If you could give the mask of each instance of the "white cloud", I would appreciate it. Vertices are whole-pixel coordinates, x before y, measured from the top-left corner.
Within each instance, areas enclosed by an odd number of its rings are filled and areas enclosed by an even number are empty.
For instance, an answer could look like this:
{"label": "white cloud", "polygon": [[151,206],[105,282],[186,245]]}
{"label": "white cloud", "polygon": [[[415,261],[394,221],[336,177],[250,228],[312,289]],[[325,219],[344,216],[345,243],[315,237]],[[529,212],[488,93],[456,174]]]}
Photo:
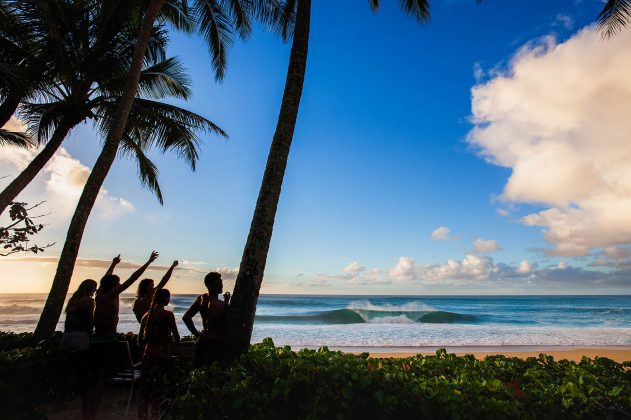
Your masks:
{"label": "white cloud", "polygon": [[345,273],[356,273],[361,272],[366,270],[366,268],[365,267],[360,265],[358,261],[354,261],[341,270]]}
{"label": "white cloud", "polygon": [[484,240],[479,238],[474,241],[474,253],[492,253],[497,251],[501,249],[499,245],[496,240]]}
{"label": "white cloud", "polygon": [[489,162],[512,170],[500,198],[509,203],[534,203],[544,205],[546,209],[523,217],[522,224],[542,227],[545,239],[556,247],[547,254],[572,256],[585,255],[594,247],[607,247],[631,243],[631,119],[628,114],[631,104],[631,79],[628,75],[631,64],[631,31],[626,31],[604,42],[594,27],[587,27],[563,43],[557,43],[551,36],[525,46],[514,55],[507,72],[494,74],[488,82],[474,86],[472,90],[472,120],[474,126],[467,139]]}
{"label": "white cloud", "polygon": [[527,260],[522,260],[517,269],[517,272],[521,274],[528,274],[532,273],[536,266],[536,265],[531,263]]}
{"label": "white cloud", "polygon": [[431,237],[432,239],[437,240],[456,240],[460,239],[460,235],[451,235],[451,229],[447,227],[443,226],[437,228],[432,232]]}
{"label": "white cloud", "polygon": [[26,127],[20,120],[12,116],[2,128],[9,131],[18,132],[25,132],[27,128]]}
{"label": "white cloud", "polygon": [[604,254],[609,258],[616,260],[620,260],[628,258],[630,255],[629,251],[625,249],[613,247],[608,247],[604,250]]}
{"label": "white cloud", "polygon": [[[57,152],[31,183],[16,199],[32,203],[46,201],[45,207],[52,213],[47,217],[47,222],[67,222],[74,211],[79,197],[90,172],[89,168],[83,164],[62,147]],[[5,186],[22,170],[27,166],[40,149],[26,149],[10,146],[0,147],[0,174],[9,176],[1,181],[0,189]],[[133,204],[124,198],[112,197],[106,189],[102,188],[99,193],[95,207],[97,217],[110,220],[135,211]]]}
{"label": "white cloud", "polygon": [[571,16],[563,14],[558,14],[555,18],[554,25],[560,25],[564,27],[565,29],[570,30],[573,28],[574,22],[573,18]]}

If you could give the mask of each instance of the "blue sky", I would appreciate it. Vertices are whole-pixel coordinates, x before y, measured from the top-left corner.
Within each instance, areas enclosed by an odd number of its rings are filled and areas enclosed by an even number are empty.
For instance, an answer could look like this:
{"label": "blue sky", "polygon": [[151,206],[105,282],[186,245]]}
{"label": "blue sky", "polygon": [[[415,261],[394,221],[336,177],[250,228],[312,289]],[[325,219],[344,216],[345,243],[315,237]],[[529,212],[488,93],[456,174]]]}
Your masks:
{"label": "blue sky", "polygon": [[[432,21],[420,26],[400,12],[398,2],[383,2],[380,12],[372,14],[367,3],[320,1],[313,3],[309,58],[303,97],[269,255],[264,291],[287,293],[515,293],[628,292],[631,283],[623,279],[627,237],[611,243],[599,239],[585,245],[586,252],[574,250],[583,239],[544,239],[542,227],[556,233],[554,222],[525,223],[523,217],[560,206],[548,197],[533,199],[522,185],[508,200],[502,196],[513,168],[492,140],[471,141],[472,89],[509,74],[520,50],[533,50],[554,38],[554,45],[562,45],[594,20],[603,4],[598,1],[486,1],[476,6],[472,0],[432,1]],[[174,279],[173,291],[197,291],[203,271],[223,267],[229,281],[240,261],[277,116],[285,77],[290,46],[258,28],[246,43],[236,42],[230,53],[227,79],[220,85],[214,83],[205,45],[198,39],[173,33],[171,52],[181,58],[193,77],[193,99],[182,105],[211,119],[229,133],[231,139],[206,138],[197,171],[193,173],[172,155],[152,154],[160,169],[164,208],[138,183],[134,163],[121,158],[115,164],[105,184],[108,194],[132,204],[122,209],[96,210],[87,228],[80,255],[81,259],[106,260],[120,252],[128,261],[141,262],[153,248],[161,252],[159,263],[166,266],[172,259],[186,260],[191,270]],[[33,285],[5,286],[0,291],[46,291],[54,265],[51,259],[59,254],[70,214],[70,210],[47,208],[52,218],[43,239],[58,242],[46,252],[47,262],[30,259],[0,263],[0,271],[28,273]],[[89,168],[97,157],[99,142],[87,124],[74,131],[65,146],[70,156]],[[467,255],[480,259],[482,273],[436,274],[452,260],[462,263]],[[612,265],[591,265],[607,248],[613,256],[615,247],[620,256],[610,260]],[[432,232],[439,227],[449,227],[452,240],[432,240]],[[75,282],[102,269],[87,265],[75,273]],[[549,250],[570,240],[574,251],[553,253]],[[614,271],[617,277],[610,285],[594,278]],[[493,113],[480,127],[511,118]],[[528,262],[518,279],[502,283],[503,276],[513,278],[523,260]],[[405,261],[413,259],[416,268],[401,273]],[[484,249],[474,250],[474,240],[490,241]],[[484,97],[503,94],[490,86]],[[585,276],[586,283],[575,284],[575,277]],[[551,45],[538,56],[551,56]],[[580,200],[560,207],[582,206]],[[559,276],[559,263],[566,276]]]}

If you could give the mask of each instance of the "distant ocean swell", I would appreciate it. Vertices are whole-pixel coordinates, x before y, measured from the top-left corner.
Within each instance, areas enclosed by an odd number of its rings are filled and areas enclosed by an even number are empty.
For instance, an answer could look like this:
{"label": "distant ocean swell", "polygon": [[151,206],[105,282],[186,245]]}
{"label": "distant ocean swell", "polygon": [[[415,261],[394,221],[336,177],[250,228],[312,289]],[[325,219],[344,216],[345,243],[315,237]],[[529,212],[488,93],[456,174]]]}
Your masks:
{"label": "distant ocean swell", "polygon": [[476,316],[445,311],[411,311],[355,309],[338,309],[336,310],[322,311],[317,313],[304,315],[257,315],[255,319],[260,322],[294,323],[323,324],[345,324],[368,323],[385,323],[402,324],[418,322],[425,323],[472,323],[476,322]]}

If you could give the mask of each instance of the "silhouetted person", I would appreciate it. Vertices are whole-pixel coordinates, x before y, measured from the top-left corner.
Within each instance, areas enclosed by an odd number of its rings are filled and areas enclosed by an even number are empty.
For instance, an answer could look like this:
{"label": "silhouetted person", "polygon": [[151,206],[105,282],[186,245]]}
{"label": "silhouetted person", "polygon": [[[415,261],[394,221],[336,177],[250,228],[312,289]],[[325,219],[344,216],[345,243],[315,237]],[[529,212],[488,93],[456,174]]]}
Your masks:
{"label": "silhouetted person", "polygon": [[114,268],[121,262],[120,255],[114,258],[105,276],[101,279],[99,287],[96,292],[94,318],[95,331],[91,341],[91,382],[88,412],[88,417],[92,418],[96,415],[103,391],[103,383],[112,379],[117,373],[118,350],[116,333],[119,317],[119,295],[137,281],[147,268],[158,256],[157,252],[153,251],[148,261],[131,275],[122,285],[118,276],[113,274]]}
{"label": "silhouetted person", "polygon": [[[195,352],[195,366],[199,366],[218,359],[219,353],[219,347],[223,338],[223,326],[230,299],[230,292],[224,294],[224,301],[219,300],[218,296],[222,293],[223,289],[221,274],[215,272],[211,272],[205,276],[204,283],[209,293],[198,296],[192,305],[183,316],[183,320],[190,332],[197,338]],[[201,332],[197,330],[192,319],[199,312],[202,318],[203,328]]]}
{"label": "silhouetted person", "polygon": [[150,419],[158,418],[162,379],[163,375],[171,364],[172,348],[173,343],[179,343],[180,339],[175,320],[174,313],[163,308],[170,303],[170,292],[166,289],[157,289],[154,295],[150,310],[142,318],[139,336],[140,342],[145,345],[142,360],[141,386],[139,392],[138,419],[147,419],[150,407]]}
{"label": "silhouetted person", "polygon": [[83,415],[87,416],[87,400],[85,391],[87,383],[89,364],[89,348],[93,327],[93,320],[95,303],[93,296],[97,288],[97,282],[88,278],[82,282],[73,294],[66,305],[66,316],[61,344],[65,348],[69,350],[69,374],[66,381],[67,384],[72,386],[74,392],[81,394]]}
{"label": "silhouetted person", "polygon": [[132,309],[139,323],[141,322],[143,317],[150,309],[152,300],[155,292],[163,288],[169,280],[175,267],[178,265],[178,261],[174,261],[171,267],[167,271],[157,286],[154,287],[154,280],[146,278],[140,281],[138,285],[136,298],[133,303]]}

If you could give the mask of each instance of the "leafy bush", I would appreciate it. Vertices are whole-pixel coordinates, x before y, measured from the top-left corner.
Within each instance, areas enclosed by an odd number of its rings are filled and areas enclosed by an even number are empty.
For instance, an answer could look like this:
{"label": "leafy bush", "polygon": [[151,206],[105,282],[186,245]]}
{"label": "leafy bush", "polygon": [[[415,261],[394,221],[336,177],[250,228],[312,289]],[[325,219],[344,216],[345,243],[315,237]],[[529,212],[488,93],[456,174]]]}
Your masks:
{"label": "leafy bush", "polygon": [[191,372],[187,389],[175,402],[169,417],[190,419],[207,418],[255,419],[262,418],[297,418],[308,419],[331,418],[433,418],[605,418],[607,414],[631,411],[631,362],[620,364],[605,358],[584,359],[580,362],[556,361],[545,355],[523,359],[500,356],[491,356],[479,361],[470,355],[459,357],[440,349],[435,356],[417,356],[398,359],[371,359],[367,353],[355,355],[321,349],[292,352],[289,347],[275,347],[271,339],[265,339],[263,343],[255,345],[232,366],[224,371],[216,364]]}
{"label": "leafy bush", "polygon": [[[45,418],[44,414],[33,408],[53,400],[56,391],[60,389],[59,383],[63,380],[67,362],[67,353],[53,341],[46,341],[41,343],[36,347],[26,347],[0,352],[0,394],[3,402],[2,417],[10,419],[30,418]],[[5,333],[2,338],[6,338]]]}

